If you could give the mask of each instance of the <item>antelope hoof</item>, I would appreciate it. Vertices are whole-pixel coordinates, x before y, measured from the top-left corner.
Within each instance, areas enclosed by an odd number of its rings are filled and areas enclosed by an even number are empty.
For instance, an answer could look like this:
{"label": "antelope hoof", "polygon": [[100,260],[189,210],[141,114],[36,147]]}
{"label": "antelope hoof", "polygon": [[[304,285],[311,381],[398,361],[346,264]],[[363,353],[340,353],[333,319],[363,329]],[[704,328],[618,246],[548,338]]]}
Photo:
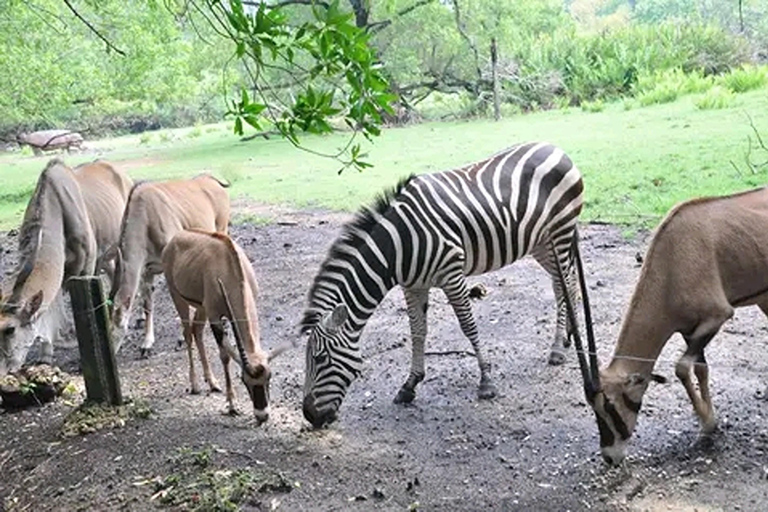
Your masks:
{"label": "antelope hoof", "polygon": [[706,436],[710,435],[716,431],[718,424],[716,416],[713,413],[710,418],[702,421],[701,426],[701,430],[702,434]]}
{"label": "antelope hoof", "polygon": [[233,417],[239,416],[241,414],[239,410],[235,407],[234,406],[230,406],[227,410],[227,415]]}
{"label": "antelope hoof", "polygon": [[151,354],[151,349],[149,348],[140,348],[140,358],[143,359],[148,359]]}
{"label": "antelope hoof", "polygon": [[176,351],[180,350],[184,347],[185,341],[184,339],[179,339],[178,341],[177,339]]}
{"label": "antelope hoof", "polygon": [[401,387],[393,401],[396,404],[408,404],[412,403],[416,395],[414,389],[409,389],[405,387]]}
{"label": "antelope hoof", "polygon": [[192,395],[196,395],[200,394],[200,391],[198,387],[196,386],[190,388],[190,394]]}
{"label": "antelope hoof", "polygon": [[548,364],[552,366],[558,366],[564,364],[566,361],[566,354],[562,351],[554,349],[549,354]]}
{"label": "antelope hoof", "polygon": [[222,390],[219,384],[215,381],[211,381],[210,383],[209,381],[210,392],[213,393],[220,393],[223,391]]}
{"label": "antelope hoof", "polygon": [[136,329],[141,329],[144,327],[145,323],[145,319],[143,318],[137,318],[135,322],[134,327]]}
{"label": "antelope hoof", "polygon": [[497,390],[495,386],[491,383],[481,383],[478,389],[478,395],[479,399],[484,400],[494,399],[497,395]]}

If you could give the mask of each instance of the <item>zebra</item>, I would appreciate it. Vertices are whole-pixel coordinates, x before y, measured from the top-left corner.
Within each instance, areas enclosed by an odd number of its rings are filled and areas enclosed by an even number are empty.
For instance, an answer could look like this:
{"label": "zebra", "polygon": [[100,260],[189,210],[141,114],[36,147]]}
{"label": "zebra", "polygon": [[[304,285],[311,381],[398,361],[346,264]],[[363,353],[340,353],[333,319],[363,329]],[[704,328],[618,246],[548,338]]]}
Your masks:
{"label": "zebra", "polygon": [[412,341],[411,371],[394,399],[394,403],[412,403],[416,386],[425,378],[424,357],[429,289],[441,287],[473,348],[480,369],[479,399],[491,399],[498,393],[491,377],[491,364],[486,361],[471,308],[466,277],[491,272],[530,254],[552,277],[557,306],[557,325],[548,363],[563,364],[573,327],[567,319],[565,301],[557,265],[561,264],[566,288],[572,303],[580,298],[573,262],[576,226],[583,202],[583,184],[580,172],[563,150],[544,141],[511,147],[482,161],[449,171],[405,177],[392,189],[378,196],[373,205],[362,209],[336,239],[312,284],[301,325],[302,335],[308,332],[303,407],[304,417],[317,428],[333,422],[349,385],[363,371],[359,339],[366,322],[391,288],[399,284],[404,292]]}

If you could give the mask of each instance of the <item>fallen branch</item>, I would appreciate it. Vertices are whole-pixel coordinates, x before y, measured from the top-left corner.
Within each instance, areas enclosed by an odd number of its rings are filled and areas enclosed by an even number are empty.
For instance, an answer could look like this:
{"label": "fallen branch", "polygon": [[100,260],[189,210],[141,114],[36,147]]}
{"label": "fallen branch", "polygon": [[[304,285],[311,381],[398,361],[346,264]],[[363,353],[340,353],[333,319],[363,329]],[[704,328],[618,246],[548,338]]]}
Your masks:
{"label": "fallen branch", "polygon": [[447,351],[428,351],[423,354],[426,356],[435,356],[456,355],[470,357],[476,357],[476,353],[462,350],[449,350]]}
{"label": "fallen branch", "polygon": [[273,130],[266,130],[268,131],[263,131],[250,135],[239,138],[240,142],[245,142],[250,141],[258,137],[262,137],[266,140],[269,140],[269,135],[280,135],[280,132]]}

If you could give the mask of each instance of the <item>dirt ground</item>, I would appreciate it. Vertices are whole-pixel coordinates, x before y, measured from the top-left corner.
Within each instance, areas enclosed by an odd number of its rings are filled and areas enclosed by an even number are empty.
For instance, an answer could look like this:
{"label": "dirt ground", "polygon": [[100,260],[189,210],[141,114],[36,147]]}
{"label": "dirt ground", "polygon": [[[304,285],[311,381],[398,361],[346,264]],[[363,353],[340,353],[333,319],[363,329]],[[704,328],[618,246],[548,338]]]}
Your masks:
{"label": "dirt ground", "polygon": [[[203,485],[181,477],[195,467],[221,480],[242,469],[279,477],[280,484],[252,487],[237,501],[243,510],[699,510],[768,510],[768,404],[755,396],[768,385],[767,322],[756,308],[741,309],[708,349],[714,400],[722,426],[711,439],[699,439],[697,422],[682,387],[674,378],[673,364],[684,344],[677,336],[668,343],[655,369],[671,382],[649,388],[625,467],[609,470],[600,459],[596,423],[584,400],[574,353],[562,368],[545,364],[554,326],[553,294],[548,276],[529,258],[502,270],[473,280],[485,284],[490,294],[474,306],[479,328],[494,366],[500,397],[481,404],[475,396],[478,373],[474,358],[463,355],[433,355],[427,357],[427,375],[412,406],[396,406],[391,401],[408,372],[410,357],[403,293],[393,289],[372,317],[361,340],[366,363],[363,375],[353,384],[336,423],[320,432],[308,429],[300,408],[304,362],[303,346],[273,361],[272,414],[268,424],[257,428],[251,416],[225,417],[223,394],[189,395],[186,353],[176,349],[181,330],[162,279],[157,285],[157,347],[149,359],[138,358],[138,329],[118,356],[124,394],[148,403],[153,412],[148,419],[129,420],[124,427],[71,438],[60,436],[62,421],[73,407],[62,402],[0,416],[0,510],[147,510],[169,502],[179,511],[196,503],[173,503],[171,494]],[[347,215],[251,207],[250,212],[271,218],[270,226],[233,226],[232,233],[249,254],[261,286],[260,318],[264,344],[270,347],[295,336],[310,282]],[[588,272],[601,361],[608,359],[639,270],[635,255],[647,248],[647,233],[627,242],[616,227],[586,225],[582,230],[585,265]],[[433,291],[428,340],[429,351],[470,350],[441,292]],[[74,339],[56,351],[57,365],[77,371],[77,344]],[[3,235],[0,272],[14,263],[16,238]],[[220,381],[224,379],[211,334],[207,332],[208,352]],[[239,409],[251,413],[245,390],[237,380]]]}

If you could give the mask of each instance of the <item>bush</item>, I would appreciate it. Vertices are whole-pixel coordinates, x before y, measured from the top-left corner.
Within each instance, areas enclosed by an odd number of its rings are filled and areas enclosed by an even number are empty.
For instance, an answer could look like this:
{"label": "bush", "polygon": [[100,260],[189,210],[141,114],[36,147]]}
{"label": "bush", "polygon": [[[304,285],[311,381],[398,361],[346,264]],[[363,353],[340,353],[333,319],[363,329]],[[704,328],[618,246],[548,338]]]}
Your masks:
{"label": "bush", "polygon": [[680,95],[680,89],[675,84],[669,83],[658,83],[653,89],[639,93],[637,98],[641,106],[648,106],[654,104],[661,104],[675,101]]}
{"label": "bush", "polygon": [[594,101],[587,101],[582,103],[581,107],[584,111],[592,113],[602,112],[605,107],[603,100],[598,99]]}
{"label": "bush", "polygon": [[734,92],[729,89],[718,85],[713,87],[694,103],[699,110],[708,110],[728,108],[734,105],[736,101],[736,96]]}
{"label": "bush", "polygon": [[719,77],[717,81],[719,85],[721,85],[737,93],[742,93],[765,86],[768,81],[768,74],[765,66],[742,65],[741,67]]}

